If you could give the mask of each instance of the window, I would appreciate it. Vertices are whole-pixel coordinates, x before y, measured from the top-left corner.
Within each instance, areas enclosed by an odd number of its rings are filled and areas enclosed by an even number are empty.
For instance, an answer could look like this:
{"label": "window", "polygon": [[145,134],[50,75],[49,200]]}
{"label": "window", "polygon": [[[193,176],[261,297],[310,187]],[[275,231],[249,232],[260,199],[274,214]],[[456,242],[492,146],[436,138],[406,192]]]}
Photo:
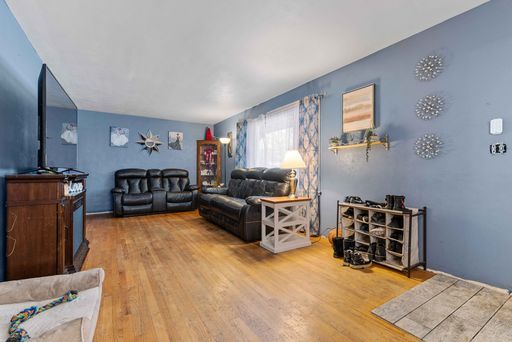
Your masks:
{"label": "window", "polygon": [[285,153],[289,150],[294,150],[298,149],[299,114],[299,101],[293,103],[279,108],[252,120],[248,120],[247,133],[247,167],[279,167],[284,158]]}

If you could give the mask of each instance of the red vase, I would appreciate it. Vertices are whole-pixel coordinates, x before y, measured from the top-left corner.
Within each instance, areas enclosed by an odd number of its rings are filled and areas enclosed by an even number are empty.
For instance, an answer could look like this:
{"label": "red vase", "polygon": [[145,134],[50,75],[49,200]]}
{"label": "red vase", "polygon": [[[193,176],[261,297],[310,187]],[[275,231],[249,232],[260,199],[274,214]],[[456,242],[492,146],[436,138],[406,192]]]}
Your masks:
{"label": "red vase", "polygon": [[213,136],[211,132],[211,130],[209,127],[206,129],[205,140],[213,140]]}

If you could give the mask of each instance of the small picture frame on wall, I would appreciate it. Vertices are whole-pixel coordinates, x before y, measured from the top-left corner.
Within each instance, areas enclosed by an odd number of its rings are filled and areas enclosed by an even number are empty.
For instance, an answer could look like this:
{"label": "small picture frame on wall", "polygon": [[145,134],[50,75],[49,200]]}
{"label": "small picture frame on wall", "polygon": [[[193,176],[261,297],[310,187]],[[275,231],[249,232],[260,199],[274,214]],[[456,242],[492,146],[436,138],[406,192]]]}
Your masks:
{"label": "small picture frame on wall", "polygon": [[110,128],[110,146],[115,147],[119,147],[126,148],[128,147],[129,137],[129,130],[128,128],[124,128],[112,126]]}
{"label": "small picture frame on wall", "polygon": [[375,120],[374,116],[375,110],[375,84],[371,84],[348,92],[342,94],[342,132],[346,133],[376,128],[375,127]]}
{"label": "small picture frame on wall", "polygon": [[174,150],[183,150],[183,141],[184,137],[183,132],[168,132],[168,148]]}
{"label": "small picture frame on wall", "polygon": [[62,123],[61,139],[61,143],[65,145],[77,145],[78,136],[77,129],[77,124],[75,123]]}

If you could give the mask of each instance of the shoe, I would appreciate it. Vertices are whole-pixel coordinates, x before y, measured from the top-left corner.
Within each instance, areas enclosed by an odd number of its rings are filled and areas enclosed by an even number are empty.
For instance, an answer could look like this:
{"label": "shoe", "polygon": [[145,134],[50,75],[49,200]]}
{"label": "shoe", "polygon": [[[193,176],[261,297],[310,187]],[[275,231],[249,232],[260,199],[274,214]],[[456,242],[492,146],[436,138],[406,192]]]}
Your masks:
{"label": "shoe", "polygon": [[389,240],[389,250],[396,253],[401,254],[402,254],[402,244],[396,241]]}
{"label": "shoe", "polygon": [[380,262],[385,261],[386,257],[385,245],[380,243],[377,243],[374,260]]}
{"label": "shoe", "polygon": [[393,210],[396,210],[401,211],[405,209],[405,196],[401,196],[395,195],[393,197]]}
{"label": "shoe", "polygon": [[366,214],[359,214],[358,216],[357,214],[357,219],[364,222],[368,222],[369,221],[368,219],[368,215]]}
{"label": "shoe", "polygon": [[358,204],[362,204],[364,203],[360,197],[356,196],[346,196],[344,202],[347,203]]}
{"label": "shoe", "polygon": [[403,228],[403,217],[399,216],[394,216],[391,221],[388,225],[390,227],[399,228]]}
{"label": "shoe", "polygon": [[353,250],[355,246],[355,242],[354,239],[349,238],[345,238],[343,242],[343,249],[344,251],[349,250]]}
{"label": "shoe", "polygon": [[393,209],[394,205],[393,195],[386,195],[386,209]]}
{"label": "shoe", "polygon": [[385,235],[385,228],[383,227],[376,226],[372,226],[372,229],[370,229],[369,233],[374,236],[379,237],[384,237]]}
{"label": "shoe", "polygon": [[397,230],[393,231],[390,235],[390,238],[401,241],[403,240],[403,232],[399,231],[395,231]]}
{"label": "shoe", "polygon": [[375,208],[384,208],[386,207],[386,203],[381,203],[368,200],[366,201],[365,202],[365,206]]}
{"label": "shoe", "polygon": [[349,266],[351,264],[353,255],[353,251],[350,249],[348,250],[344,250],[343,266]]}
{"label": "shoe", "polygon": [[343,211],[343,215],[347,217],[353,218],[354,212],[353,208],[348,208],[344,213]]}
{"label": "shoe", "polygon": [[377,246],[377,244],[376,242],[372,242],[369,247],[368,249],[368,253],[371,260],[374,260],[375,255]]}
{"label": "shoe", "polygon": [[368,248],[366,245],[361,244],[359,245],[354,248],[354,252],[358,251],[361,252],[367,252]]}
{"label": "shoe", "polygon": [[368,234],[369,230],[369,225],[367,224],[361,224],[359,230],[363,232],[367,232]]}
{"label": "shoe", "polygon": [[369,257],[367,253],[357,251],[353,253],[352,258],[350,265],[351,268],[358,269],[362,269],[371,266],[372,262]]}
{"label": "shoe", "polygon": [[371,219],[371,222],[375,222],[373,223],[384,225],[385,223],[385,214],[383,213],[378,212],[374,214]]}

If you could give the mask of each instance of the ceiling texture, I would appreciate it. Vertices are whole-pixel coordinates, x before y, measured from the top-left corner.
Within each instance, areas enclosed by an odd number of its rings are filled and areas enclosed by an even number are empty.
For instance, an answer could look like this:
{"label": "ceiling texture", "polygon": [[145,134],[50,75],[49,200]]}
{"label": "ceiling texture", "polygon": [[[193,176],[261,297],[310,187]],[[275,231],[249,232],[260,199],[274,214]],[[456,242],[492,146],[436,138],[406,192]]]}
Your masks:
{"label": "ceiling texture", "polygon": [[43,61],[47,64],[80,109],[135,115],[194,122],[215,123],[327,73],[357,60],[481,4],[484,0],[304,0],[194,0],[188,1],[166,0],[5,0]]}

